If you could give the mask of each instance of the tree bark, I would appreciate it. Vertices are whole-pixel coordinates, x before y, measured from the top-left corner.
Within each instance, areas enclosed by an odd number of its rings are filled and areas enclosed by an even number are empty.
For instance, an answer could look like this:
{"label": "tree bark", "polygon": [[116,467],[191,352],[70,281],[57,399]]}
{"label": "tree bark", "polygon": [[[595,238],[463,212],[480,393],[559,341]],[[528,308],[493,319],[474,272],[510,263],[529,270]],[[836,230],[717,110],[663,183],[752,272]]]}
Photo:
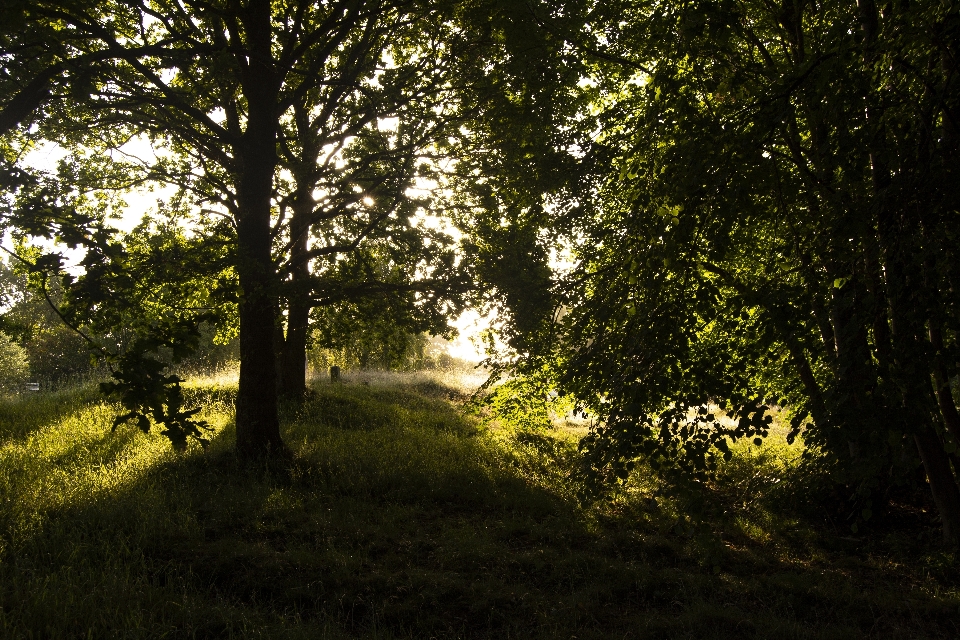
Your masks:
{"label": "tree bark", "polygon": [[811,402],[810,410],[814,421],[817,425],[825,428],[831,422],[821,388],[817,382],[803,349],[797,344],[790,342],[789,347],[790,356],[797,373]]}
{"label": "tree bark", "polygon": [[951,471],[947,457],[938,438],[929,429],[925,429],[914,436],[936,505],[941,518],[943,538],[947,544],[956,545],[960,540],[960,493]]}
{"label": "tree bark", "polygon": [[[890,381],[902,390],[900,408],[905,431],[912,432],[924,466],[934,500],[941,517],[945,542],[955,544],[960,536],[960,489],[952,473],[942,443],[933,428],[931,398],[924,387],[928,387],[932,369],[922,356],[921,344],[924,340],[923,296],[926,292],[922,266],[917,261],[914,249],[921,237],[921,222],[916,212],[905,205],[903,194],[897,192],[894,175],[887,163],[887,133],[882,116],[882,102],[877,96],[866,94],[866,122],[873,129],[869,151],[879,244],[890,314]],[[879,32],[879,14],[874,0],[858,0],[859,16],[865,50],[863,59],[866,73],[871,74],[875,56],[873,49]]]}
{"label": "tree bark", "polygon": [[62,65],[56,64],[43,70],[36,76],[0,110],[0,135],[4,135],[25,120],[45,102],[50,96],[52,80],[63,72]]}
{"label": "tree bark", "polygon": [[309,315],[310,309],[308,305],[292,301],[289,305],[287,313],[287,327],[283,351],[281,359],[280,382],[281,395],[292,397],[300,396],[306,393],[306,354],[307,336],[309,329]]}
{"label": "tree bark", "polygon": [[940,324],[932,318],[929,322],[929,334],[931,343],[935,351],[934,373],[935,391],[943,420],[946,430],[960,443],[960,415],[952,396],[947,370],[942,361],[944,346]]}
{"label": "tree bark", "polygon": [[282,396],[293,397],[302,396],[306,391],[306,349],[309,326],[309,315],[311,307],[309,299],[309,262],[302,259],[308,249],[309,219],[315,203],[309,194],[304,193],[299,195],[294,205],[291,223],[291,251],[292,277],[287,297],[288,303],[287,309],[286,330],[280,361],[280,392]]}
{"label": "tree bark", "polygon": [[248,104],[247,127],[238,146],[239,171],[237,188],[239,209],[237,223],[238,251],[238,272],[242,295],[239,307],[240,331],[240,370],[236,412],[237,452],[240,457],[247,460],[286,456],[287,452],[280,434],[277,405],[276,365],[274,335],[277,320],[275,270],[271,254],[271,204],[273,177],[277,163],[276,137],[279,85],[272,65],[269,0],[252,0],[243,16],[250,52],[249,63],[242,75],[242,88]]}
{"label": "tree bark", "polygon": [[864,258],[865,282],[871,303],[874,351],[876,355],[879,375],[884,378],[888,376],[892,358],[891,353],[889,315],[887,295],[883,283],[879,244],[879,240],[869,236],[864,243]]}
{"label": "tree bark", "polygon": [[837,386],[842,392],[844,401],[834,402],[831,408],[836,423],[844,427],[851,456],[855,461],[862,456],[861,443],[873,427],[873,401],[869,396],[876,378],[875,373],[871,371],[871,356],[863,316],[862,303],[865,291],[855,262],[851,267],[849,281],[840,289],[834,289],[831,304],[831,316],[836,347],[836,366]]}

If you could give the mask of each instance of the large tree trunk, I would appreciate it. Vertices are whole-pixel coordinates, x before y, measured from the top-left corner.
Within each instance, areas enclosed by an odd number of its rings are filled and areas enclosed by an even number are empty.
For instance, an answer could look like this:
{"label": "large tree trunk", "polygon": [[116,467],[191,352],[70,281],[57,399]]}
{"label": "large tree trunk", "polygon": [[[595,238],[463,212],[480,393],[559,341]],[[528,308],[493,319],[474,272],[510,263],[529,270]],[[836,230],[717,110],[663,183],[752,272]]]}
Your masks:
{"label": "large tree trunk", "polygon": [[247,225],[238,225],[238,229],[246,228],[246,233],[240,230],[241,261],[247,263],[240,268],[240,281],[243,297],[240,306],[240,372],[236,408],[237,451],[241,458],[252,459],[281,455],[286,452],[280,435],[277,408],[277,395],[274,332],[277,317],[270,276],[252,257],[257,254],[252,222]]}
{"label": "large tree trunk", "polygon": [[[237,449],[240,456],[247,459],[267,457],[283,453],[284,447],[280,436],[277,409],[277,395],[274,335],[277,319],[273,266],[270,253],[269,180],[266,189],[256,189],[249,182],[240,188],[241,215],[238,224],[239,261],[238,266],[242,297],[239,308],[240,330],[240,370],[236,417]],[[272,179],[272,167],[268,175]]]}
{"label": "large tree trunk", "polygon": [[240,167],[237,186],[239,210],[237,222],[239,279],[242,293],[239,309],[240,325],[240,370],[236,417],[237,453],[243,459],[258,459],[286,455],[287,451],[280,436],[278,415],[274,334],[277,320],[275,270],[271,255],[271,201],[273,177],[277,163],[276,148],[278,84],[271,62],[270,6],[268,0],[252,0],[244,15],[243,20],[251,53],[249,64],[243,75],[243,91],[248,103],[247,126],[238,149]]}

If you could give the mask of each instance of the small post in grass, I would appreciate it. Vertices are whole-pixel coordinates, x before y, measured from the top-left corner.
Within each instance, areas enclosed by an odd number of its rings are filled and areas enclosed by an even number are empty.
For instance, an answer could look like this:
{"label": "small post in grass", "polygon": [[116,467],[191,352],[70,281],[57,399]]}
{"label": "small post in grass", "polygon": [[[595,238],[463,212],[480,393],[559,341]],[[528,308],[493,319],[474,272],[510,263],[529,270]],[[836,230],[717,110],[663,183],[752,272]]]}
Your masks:
{"label": "small post in grass", "polygon": [[337,383],[341,381],[341,371],[339,366],[330,366],[330,375],[331,383]]}

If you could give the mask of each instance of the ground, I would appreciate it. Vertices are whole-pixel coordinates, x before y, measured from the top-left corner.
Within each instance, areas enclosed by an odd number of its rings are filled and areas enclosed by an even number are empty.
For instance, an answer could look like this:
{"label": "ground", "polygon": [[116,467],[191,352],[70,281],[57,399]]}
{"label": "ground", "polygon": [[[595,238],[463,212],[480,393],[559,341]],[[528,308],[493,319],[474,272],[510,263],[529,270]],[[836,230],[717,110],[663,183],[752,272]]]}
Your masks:
{"label": "ground", "polygon": [[109,429],[117,409],[91,389],[10,399],[0,404],[0,637],[13,638],[857,638],[960,638],[960,593],[955,556],[937,546],[935,524],[921,513],[907,525],[855,536],[842,527],[775,507],[798,457],[781,443],[742,447],[711,492],[720,510],[714,520],[691,519],[640,470],[629,486],[600,502],[582,503],[575,482],[577,423],[534,433],[484,419],[468,406],[470,380],[425,373],[402,376],[349,375],[341,386],[317,381],[307,402],[284,407],[282,428],[296,460],[289,468],[240,468],[232,452],[231,404],[236,384],[229,378],[201,380],[188,390],[215,428],[212,445],[177,455],[161,436],[127,427]]}

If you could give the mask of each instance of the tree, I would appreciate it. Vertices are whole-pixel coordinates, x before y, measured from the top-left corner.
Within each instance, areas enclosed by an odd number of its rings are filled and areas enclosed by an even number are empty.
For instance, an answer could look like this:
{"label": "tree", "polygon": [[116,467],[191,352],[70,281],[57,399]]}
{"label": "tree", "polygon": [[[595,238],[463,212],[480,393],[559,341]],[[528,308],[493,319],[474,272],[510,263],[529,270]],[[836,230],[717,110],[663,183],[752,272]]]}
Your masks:
{"label": "tree", "polygon": [[[43,296],[30,288],[28,274],[13,260],[0,262],[0,305],[4,309],[0,316],[0,327],[26,354],[30,370],[22,374],[45,386],[53,386],[88,375],[94,371],[87,343],[81,337],[64,325]],[[58,301],[63,293],[55,289],[50,297]]]}
{"label": "tree", "polygon": [[[0,6],[0,50],[4,56],[0,84],[4,98],[0,105],[0,137],[36,119],[41,108],[60,97],[82,98],[87,95],[100,63],[115,59],[119,51],[107,47],[89,48],[90,40],[97,41],[100,37],[85,25],[79,25],[53,20],[32,20],[26,2],[12,0]],[[96,10],[82,2],[63,2],[59,6],[66,11]],[[122,51],[126,55],[149,54],[146,50],[127,49]]]}
{"label": "tree", "polygon": [[30,364],[26,351],[9,336],[4,333],[0,332],[0,379],[0,392],[21,391],[29,373]]}
{"label": "tree", "polygon": [[286,302],[285,334],[280,334],[280,388],[285,395],[303,394],[307,336],[311,308],[387,296],[392,305],[404,301],[408,316],[419,316],[421,324],[437,333],[446,329],[446,316],[458,311],[466,285],[461,270],[454,270],[454,238],[440,229],[424,227],[424,214],[437,215],[431,195],[424,188],[438,171],[437,140],[454,132],[468,115],[457,107],[456,86],[467,81],[464,71],[465,51],[481,45],[454,25],[438,23],[426,28],[398,14],[392,21],[381,19],[358,32],[355,41],[345,48],[348,64],[332,64],[324,75],[336,79],[308,94],[284,126],[279,144],[281,165],[292,177],[289,184],[279,183],[280,220],[276,223],[282,295]]}
{"label": "tree", "polygon": [[389,306],[385,309],[378,299],[371,299],[349,304],[314,309],[316,320],[311,342],[320,360],[345,368],[400,370],[414,368],[425,361],[425,350],[429,341],[425,333],[416,333],[415,319],[408,317],[405,307]]}
{"label": "tree", "polygon": [[[890,482],[905,481],[912,465],[922,463],[949,542],[960,537],[960,494],[957,483],[957,414],[947,381],[956,374],[958,193],[956,36],[960,20],[955,9],[929,3],[876,6],[867,0],[856,5],[837,3],[609,3],[610,21],[598,15],[592,33],[575,43],[586,58],[595,61],[596,103],[602,123],[593,156],[611,158],[606,179],[584,194],[599,206],[556,221],[576,244],[578,265],[554,290],[568,314],[549,327],[523,366],[546,371],[604,423],[581,444],[596,473],[624,478],[637,454],[697,477],[711,469],[731,438],[764,436],[768,427],[767,404],[780,402],[792,409],[794,431],[828,454],[839,477],[859,496],[857,517],[869,520]],[[718,421],[714,403],[727,408],[740,423],[728,429]]]}
{"label": "tree", "polygon": [[[380,3],[338,2],[327,5],[302,4],[280,7],[274,15],[270,3],[254,0],[247,3],[203,4],[189,8],[178,3],[109,5],[94,12],[81,4],[37,3],[23,8],[29,23],[61,21],[89,35],[89,53],[107,49],[116,53],[119,60],[92,83],[88,107],[93,121],[85,123],[116,138],[121,128],[165,137],[202,167],[204,181],[220,186],[217,201],[226,207],[235,222],[236,252],[233,259],[242,292],[239,307],[241,367],[237,407],[238,451],[247,458],[284,452],[277,422],[274,343],[276,321],[276,272],[272,257],[271,213],[277,167],[277,134],[285,113],[326,80],[320,74],[330,60],[350,61],[342,45],[371,25],[414,14],[415,5]],[[143,47],[150,49],[151,57],[142,55]],[[55,126],[63,131],[63,118]]]}
{"label": "tree", "polygon": [[[332,1],[324,3],[214,2],[124,2],[91,4],[80,2],[28,2],[14,7],[16,22],[29,25],[35,41],[8,53],[16,57],[48,38],[73,59],[83,79],[70,99],[50,88],[36,104],[38,128],[20,135],[66,141],[71,145],[115,149],[131,136],[146,135],[175,153],[137,174],[141,179],[171,179],[199,198],[211,216],[224,217],[220,228],[233,242],[228,253],[239,283],[240,385],[237,400],[237,447],[243,458],[285,454],[276,413],[276,343],[279,295],[289,299],[287,338],[294,344],[305,306],[349,294],[368,295],[390,290],[421,297],[429,308],[435,301],[422,274],[412,268],[404,282],[338,282],[324,290],[320,281],[301,286],[309,259],[338,252],[341,238],[351,247],[369,234],[361,221],[376,222],[377,232],[392,238],[402,225],[382,224],[393,212],[402,221],[412,202],[403,191],[422,171],[414,161],[437,132],[457,120],[435,111],[438,96],[456,94],[470,99],[454,106],[464,118],[489,85],[487,64],[518,57],[504,52],[503,40],[516,51],[529,47],[511,21],[528,22],[526,10],[498,2],[450,3]],[[112,237],[100,214],[72,210],[77,198],[68,180],[57,185],[16,174],[15,222],[25,234],[55,236],[87,250],[86,274],[76,279],[62,271],[62,259],[52,254],[31,262],[34,271],[62,275],[89,311],[101,315],[130,283],[129,254]],[[313,207],[310,188],[318,185],[315,161],[324,144],[339,144],[360,152],[354,173],[334,181],[329,194],[340,199],[332,208]],[[142,353],[194,337],[182,317],[150,328],[160,336],[139,342]],[[136,384],[176,387],[177,379],[164,376],[156,358],[136,364],[149,373]],[[382,115],[400,116],[396,136],[371,135]],[[38,71],[26,64],[12,83],[23,93]],[[304,247],[305,231],[312,228],[330,242],[326,247]],[[168,405],[189,433],[193,433],[175,392]],[[508,103],[517,96],[502,76],[498,94]],[[121,377],[127,399],[136,404],[135,380]],[[441,265],[453,266],[452,253],[433,249]],[[278,250],[291,284],[283,285],[277,269]],[[143,423],[149,408],[134,406],[129,415]],[[346,213],[333,231],[320,224]],[[365,214],[359,204],[368,196],[375,202]],[[423,254],[400,252],[393,262]],[[419,114],[419,118],[405,119],[404,108]],[[420,85],[393,81],[419,77]],[[330,117],[337,109],[345,109],[348,117]],[[97,170],[104,175],[117,171],[105,165]],[[391,163],[400,166],[385,172],[378,167]],[[477,45],[458,50],[459,41]],[[287,250],[302,256],[287,260]]]}

